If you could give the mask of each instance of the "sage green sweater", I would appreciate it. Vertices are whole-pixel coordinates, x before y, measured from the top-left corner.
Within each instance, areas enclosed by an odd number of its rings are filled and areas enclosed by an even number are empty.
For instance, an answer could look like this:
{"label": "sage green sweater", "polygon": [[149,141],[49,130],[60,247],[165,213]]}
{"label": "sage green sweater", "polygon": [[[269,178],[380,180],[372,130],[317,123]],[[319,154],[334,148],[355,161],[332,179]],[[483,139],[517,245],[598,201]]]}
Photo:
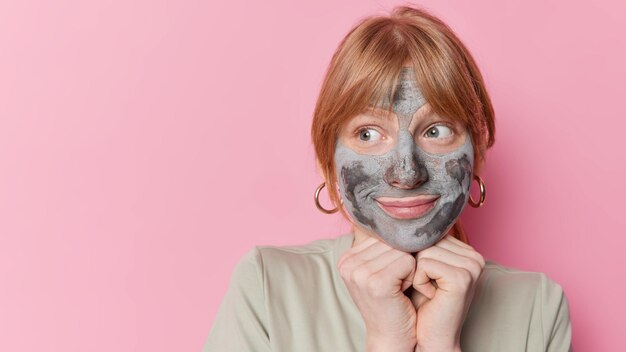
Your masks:
{"label": "sage green sweater", "polygon": [[[203,351],[218,352],[268,351],[285,352],[332,352],[365,351],[365,328],[363,320],[336,268],[336,264],[342,253],[352,246],[353,234],[346,234],[335,239],[319,240],[306,245],[285,247],[256,246],[240,260],[235,269],[228,289],[219,309]],[[502,266],[488,259],[479,279],[471,306],[462,328],[461,345],[463,352],[570,351],[571,330],[568,302],[561,287],[542,273],[522,271]]]}

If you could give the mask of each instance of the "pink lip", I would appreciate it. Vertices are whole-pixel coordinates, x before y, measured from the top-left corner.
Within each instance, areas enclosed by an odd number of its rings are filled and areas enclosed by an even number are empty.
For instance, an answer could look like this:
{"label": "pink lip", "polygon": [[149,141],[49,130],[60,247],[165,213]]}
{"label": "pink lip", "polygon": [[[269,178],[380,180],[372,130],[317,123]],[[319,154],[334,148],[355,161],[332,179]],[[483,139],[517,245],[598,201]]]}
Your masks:
{"label": "pink lip", "polygon": [[384,197],[377,198],[376,200],[381,209],[390,216],[397,219],[411,219],[420,217],[427,213],[434,207],[435,203],[439,196],[429,195],[425,195],[423,196],[396,198]]}

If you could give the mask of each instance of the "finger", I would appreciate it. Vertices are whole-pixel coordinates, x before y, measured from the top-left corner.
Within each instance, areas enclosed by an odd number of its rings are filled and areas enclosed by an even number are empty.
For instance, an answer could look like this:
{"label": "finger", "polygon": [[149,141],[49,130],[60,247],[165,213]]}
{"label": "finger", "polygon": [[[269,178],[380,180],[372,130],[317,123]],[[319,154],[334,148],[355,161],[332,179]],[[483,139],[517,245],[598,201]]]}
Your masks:
{"label": "finger", "polygon": [[352,257],[365,250],[371,246],[378,242],[377,239],[370,237],[365,240],[356,246],[350,248],[343,253],[338,262],[337,265],[339,268],[343,263],[344,261]]}
{"label": "finger", "polygon": [[405,258],[407,262],[405,263],[411,263],[411,266],[415,267],[415,259],[409,254],[395,249],[391,249],[380,254],[376,257],[362,264],[372,273],[380,271],[390,266],[400,258],[404,257],[408,257],[410,258]]}
{"label": "finger", "polygon": [[430,283],[430,279],[435,280],[439,289],[447,292],[465,294],[473,281],[473,275],[466,269],[453,266],[431,258],[420,258],[417,262],[417,267],[415,275],[414,284],[415,288],[429,298],[434,297],[435,290],[434,286]]}
{"label": "finger", "polygon": [[431,282],[431,278],[427,274],[422,268],[417,267],[415,273],[413,280],[413,286],[417,291],[425,296],[430,299],[434,298],[436,290],[435,286]]}
{"label": "finger", "polygon": [[469,249],[473,249],[470,245],[464,242],[449,234],[448,234],[443,238],[446,239],[461,247]]}
{"label": "finger", "polygon": [[415,258],[409,254],[397,250],[395,251],[388,251],[369,261],[365,262],[351,270],[344,267],[341,269],[343,278],[348,280],[358,287],[365,289],[371,294],[382,297],[396,294],[401,289],[403,282],[410,273],[414,272],[415,268]]}
{"label": "finger", "polygon": [[[455,239],[450,236],[446,236],[443,240],[440,241],[435,244],[436,247],[444,248],[450,251],[463,256],[470,258],[474,260],[479,264],[481,268],[485,266],[485,262],[484,258],[481,254],[474,250],[474,248],[459,241]],[[460,246],[459,243],[463,244],[465,246]]]}
{"label": "finger", "polygon": [[457,240],[455,241],[454,237],[447,235],[435,244],[436,245],[440,245],[444,246],[448,249],[461,253],[465,253],[469,252],[474,251],[474,248],[464,243]]}
{"label": "finger", "polygon": [[368,238],[364,240],[360,243],[348,249],[347,252],[349,252],[353,254],[357,254],[368,248],[378,242],[379,242],[376,238],[372,237],[368,237]]}
{"label": "finger", "polygon": [[394,249],[385,243],[381,241],[376,241],[376,242],[354,256],[363,261],[367,261],[371,260],[388,251],[393,251]]}
{"label": "finger", "polygon": [[[416,267],[415,262],[415,258],[409,254],[400,251],[401,255],[396,255],[396,253],[384,253],[381,257],[367,263],[371,265],[368,269],[369,270],[379,267],[380,269],[372,274],[368,279],[369,280],[368,284],[379,285],[384,288],[382,291],[391,292],[389,289],[397,290],[399,287],[401,292],[402,291],[411,286],[414,272]],[[392,258],[396,258],[390,262],[388,261]]]}
{"label": "finger", "polygon": [[345,271],[346,270],[363,265],[365,263],[378,257],[382,254],[394,250],[394,249],[383,242],[375,240],[375,242],[364,248],[359,248],[359,251],[355,253],[349,253],[346,257],[342,257],[338,265],[343,267]]}
{"label": "finger", "polygon": [[482,270],[480,263],[473,258],[467,257],[438,246],[432,246],[425,250],[419,252],[417,256],[418,261],[423,258],[428,258],[436,260],[458,268],[463,268],[467,270],[471,273],[474,280],[477,280]]}
{"label": "finger", "polygon": [[410,287],[412,286],[412,281],[407,278],[404,278],[401,285],[401,291],[405,291]]}
{"label": "finger", "polygon": [[410,299],[416,309],[420,309],[418,308],[424,303],[430,299],[423,294],[415,290],[416,291],[413,291],[410,297]]}

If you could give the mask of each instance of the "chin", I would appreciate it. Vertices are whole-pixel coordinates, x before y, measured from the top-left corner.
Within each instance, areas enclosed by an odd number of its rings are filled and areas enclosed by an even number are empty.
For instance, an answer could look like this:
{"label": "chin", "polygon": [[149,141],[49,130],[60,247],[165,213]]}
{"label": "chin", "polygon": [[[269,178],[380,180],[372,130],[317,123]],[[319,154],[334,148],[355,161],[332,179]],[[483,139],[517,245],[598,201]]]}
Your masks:
{"label": "chin", "polygon": [[417,229],[410,230],[405,230],[406,234],[402,234],[402,231],[396,233],[396,235],[387,235],[383,234],[379,235],[382,240],[395,249],[409,253],[418,252],[434,245],[444,237],[445,232],[434,234],[421,233],[420,235],[415,235],[415,233],[420,231]]}

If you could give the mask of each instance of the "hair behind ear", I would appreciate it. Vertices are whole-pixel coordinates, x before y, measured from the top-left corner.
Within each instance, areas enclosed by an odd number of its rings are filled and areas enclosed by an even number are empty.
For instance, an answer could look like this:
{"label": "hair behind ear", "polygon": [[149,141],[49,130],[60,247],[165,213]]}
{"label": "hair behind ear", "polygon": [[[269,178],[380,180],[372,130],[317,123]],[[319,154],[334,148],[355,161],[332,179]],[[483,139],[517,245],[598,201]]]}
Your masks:
{"label": "hair behind ear", "polygon": [[485,160],[482,156],[478,155],[475,157],[473,168],[473,173],[476,175],[481,175],[483,168],[485,164]]}

